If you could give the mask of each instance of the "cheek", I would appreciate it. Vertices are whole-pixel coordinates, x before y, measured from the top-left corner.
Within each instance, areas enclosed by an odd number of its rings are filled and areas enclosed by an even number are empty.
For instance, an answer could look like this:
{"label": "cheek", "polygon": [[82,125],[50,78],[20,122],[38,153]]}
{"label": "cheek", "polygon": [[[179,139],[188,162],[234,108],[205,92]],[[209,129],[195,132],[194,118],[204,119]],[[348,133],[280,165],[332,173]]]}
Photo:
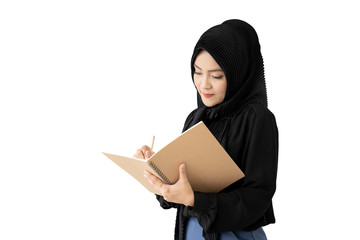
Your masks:
{"label": "cheek", "polygon": [[194,83],[197,90],[199,89],[200,82],[198,78],[194,77]]}
{"label": "cheek", "polygon": [[224,98],[226,93],[227,88],[227,84],[225,80],[224,82],[219,84],[218,86],[218,90],[219,94],[221,94]]}

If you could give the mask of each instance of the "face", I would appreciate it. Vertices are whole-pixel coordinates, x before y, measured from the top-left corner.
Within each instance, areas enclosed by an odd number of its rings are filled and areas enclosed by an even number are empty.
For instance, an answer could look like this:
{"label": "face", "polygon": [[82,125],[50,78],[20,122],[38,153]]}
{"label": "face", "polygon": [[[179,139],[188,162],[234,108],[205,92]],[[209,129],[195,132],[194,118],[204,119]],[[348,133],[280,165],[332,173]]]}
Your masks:
{"label": "face", "polygon": [[197,55],[194,64],[195,71],[193,76],[195,85],[204,105],[208,107],[212,107],[224,101],[227,87],[227,82],[223,71],[209,53],[203,50]]}

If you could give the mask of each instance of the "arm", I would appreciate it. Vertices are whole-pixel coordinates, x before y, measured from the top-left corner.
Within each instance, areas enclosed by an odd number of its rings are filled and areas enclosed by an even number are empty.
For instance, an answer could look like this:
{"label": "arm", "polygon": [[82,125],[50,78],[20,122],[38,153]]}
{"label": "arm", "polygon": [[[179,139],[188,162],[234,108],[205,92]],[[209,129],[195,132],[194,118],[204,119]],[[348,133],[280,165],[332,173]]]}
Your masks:
{"label": "arm", "polygon": [[194,204],[193,208],[188,207],[184,211],[184,215],[197,217],[200,224],[206,232],[217,232],[232,231],[246,228],[264,216],[265,212],[271,205],[271,200],[276,188],[277,160],[278,156],[278,134],[275,119],[271,112],[267,112],[261,116],[255,116],[249,129],[250,131],[244,151],[245,153],[243,161],[242,168],[246,176],[232,186],[229,187],[233,190],[216,194],[196,192],[194,194]]}

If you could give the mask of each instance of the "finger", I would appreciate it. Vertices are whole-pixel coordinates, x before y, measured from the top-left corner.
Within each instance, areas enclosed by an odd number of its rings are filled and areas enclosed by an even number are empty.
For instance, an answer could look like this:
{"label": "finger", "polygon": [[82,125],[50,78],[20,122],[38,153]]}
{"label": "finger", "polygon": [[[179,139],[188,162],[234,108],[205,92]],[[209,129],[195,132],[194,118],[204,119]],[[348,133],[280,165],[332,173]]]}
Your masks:
{"label": "finger", "polygon": [[150,150],[149,152],[148,149],[145,153],[145,158],[147,159],[151,157],[154,153],[154,152]]}
{"label": "finger", "polygon": [[145,153],[145,158],[147,159],[151,157],[151,152],[148,150],[146,150]]}
{"label": "finger", "polygon": [[150,172],[145,170],[144,173],[144,175],[154,187],[159,188],[161,188],[162,185],[165,184],[163,181],[156,176],[151,173]]}
{"label": "finger", "polygon": [[143,159],[145,159],[145,157],[141,149],[137,149],[136,153],[133,155],[133,157]]}
{"label": "finger", "polygon": [[150,151],[151,150],[149,146],[145,145],[144,144],[141,148],[141,150],[145,153],[146,150]]}
{"label": "finger", "polygon": [[187,177],[186,172],[185,165],[184,163],[180,165],[179,168],[179,180],[187,181]]}
{"label": "finger", "polygon": [[144,144],[141,148],[143,154],[145,158],[149,158],[151,155],[151,150],[149,146],[145,145]]}

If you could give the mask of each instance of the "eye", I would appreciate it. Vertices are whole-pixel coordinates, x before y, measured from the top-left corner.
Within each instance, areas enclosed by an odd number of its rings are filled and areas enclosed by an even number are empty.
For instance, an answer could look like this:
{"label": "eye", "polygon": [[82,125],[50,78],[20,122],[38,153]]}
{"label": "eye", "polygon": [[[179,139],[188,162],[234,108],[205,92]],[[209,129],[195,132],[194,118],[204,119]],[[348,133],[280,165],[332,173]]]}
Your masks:
{"label": "eye", "polygon": [[223,74],[222,76],[213,76],[212,74],[212,77],[216,79],[220,79],[223,78]]}
{"label": "eye", "polygon": [[199,72],[194,72],[195,75],[201,75],[201,73]]}

